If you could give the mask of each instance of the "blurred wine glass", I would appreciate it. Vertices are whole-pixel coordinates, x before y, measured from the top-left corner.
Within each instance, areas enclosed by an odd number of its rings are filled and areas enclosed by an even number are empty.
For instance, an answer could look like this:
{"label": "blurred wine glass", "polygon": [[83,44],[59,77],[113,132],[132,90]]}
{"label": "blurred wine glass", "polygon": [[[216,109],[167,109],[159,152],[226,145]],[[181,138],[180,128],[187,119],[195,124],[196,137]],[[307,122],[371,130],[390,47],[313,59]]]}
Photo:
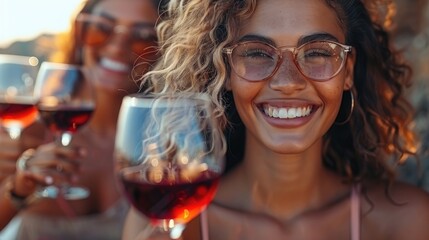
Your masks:
{"label": "blurred wine glass", "polygon": [[187,223],[203,211],[213,198],[217,189],[219,179],[224,167],[225,142],[221,130],[217,127],[210,100],[202,95],[191,96],[186,98],[170,97],[162,98],[156,98],[134,94],[125,97],[122,103],[118,123],[115,147],[115,169],[121,186],[126,196],[135,208],[149,218],[153,226],[152,231],[147,232],[143,239],[156,232],[168,233],[171,239],[179,239]]}
{"label": "blurred wine glass", "polygon": [[[89,121],[95,108],[95,98],[93,88],[89,77],[89,72],[81,66],[69,64],[48,62],[43,62],[40,67],[35,88],[35,95],[37,99],[36,106],[40,117],[50,131],[56,135],[56,140],[58,144],[65,147],[69,145],[72,139],[73,134],[76,132]],[[65,199],[80,199],[85,198],[90,194],[87,189],[80,187],[63,186],[59,189],[52,189],[52,185],[47,193],[48,197],[55,198],[58,194],[57,190],[61,190]]]}
{"label": "blurred wine glass", "polygon": [[12,139],[19,139],[23,129],[33,123],[37,117],[37,111],[34,106],[35,100],[33,95],[34,85],[39,66],[39,62],[36,57],[0,54],[0,121],[1,125],[8,133]]}

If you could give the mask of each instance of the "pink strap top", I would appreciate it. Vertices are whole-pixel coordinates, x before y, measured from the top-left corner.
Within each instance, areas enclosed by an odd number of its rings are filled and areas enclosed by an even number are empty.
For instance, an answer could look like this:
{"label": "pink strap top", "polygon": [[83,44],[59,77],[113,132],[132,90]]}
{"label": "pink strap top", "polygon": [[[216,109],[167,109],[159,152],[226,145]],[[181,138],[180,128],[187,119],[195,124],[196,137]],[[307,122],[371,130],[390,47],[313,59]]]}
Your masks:
{"label": "pink strap top", "polygon": [[360,238],[360,188],[361,188],[360,184],[356,185],[353,185],[352,191],[351,194],[351,222],[350,220],[351,226],[351,240],[359,240]]}
{"label": "pink strap top", "polygon": [[[353,185],[350,198],[351,198],[351,217],[350,222],[351,226],[351,240],[360,240],[360,230],[361,232],[360,225],[360,194],[361,188],[360,184],[356,184],[358,185]],[[209,230],[207,212],[203,211],[200,218],[202,240],[209,240]]]}

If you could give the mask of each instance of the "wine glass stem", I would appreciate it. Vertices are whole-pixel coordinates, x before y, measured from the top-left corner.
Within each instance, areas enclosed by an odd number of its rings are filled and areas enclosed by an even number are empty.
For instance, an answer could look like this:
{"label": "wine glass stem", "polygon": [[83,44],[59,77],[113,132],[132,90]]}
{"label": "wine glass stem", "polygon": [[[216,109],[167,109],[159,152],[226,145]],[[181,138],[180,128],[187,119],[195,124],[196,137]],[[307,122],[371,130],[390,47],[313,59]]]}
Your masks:
{"label": "wine glass stem", "polygon": [[175,222],[174,220],[170,219],[163,219],[165,220],[161,220],[161,222],[159,225],[160,228],[164,231],[168,233],[170,238],[173,239],[178,239],[181,237],[182,233],[186,226],[185,224]]}
{"label": "wine glass stem", "polygon": [[159,234],[165,235],[166,233],[169,237],[169,239],[180,239],[184,230],[186,226],[185,224],[174,222],[174,220],[164,219],[166,220],[158,220],[149,225],[139,233],[138,237],[135,239],[147,239],[147,238],[156,236]]}
{"label": "wine glass stem", "polygon": [[20,138],[22,130],[20,127],[16,127],[12,126],[13,127],[7,127],[6,130],[9,135],[11,139],[16,140],[18,140]]}
{"label": "wine glass stem", "polygon": [[70,143],[72,139],[72,134],[69,132],[64,132],[62,133],[61,133],[59,137],[57,139],[58,143],[62,146],[68,146]]}
{"label": "wine glass stem", "polygon": [[184,225],[186,224],[181,224],[175,223],[175,225],[171,228],[169,230],[169,234],[171,239],[178,239],[182,236],[182,232],[183,232],[186,226]]}

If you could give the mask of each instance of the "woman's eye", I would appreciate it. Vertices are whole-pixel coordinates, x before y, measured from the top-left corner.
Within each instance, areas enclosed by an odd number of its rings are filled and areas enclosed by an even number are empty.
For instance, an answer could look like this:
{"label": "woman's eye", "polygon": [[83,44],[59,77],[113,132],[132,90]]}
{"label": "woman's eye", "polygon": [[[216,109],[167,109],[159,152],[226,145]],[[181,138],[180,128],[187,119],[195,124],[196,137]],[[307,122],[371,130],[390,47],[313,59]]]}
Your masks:
{"label": "woman's eye", "polygon": [[243,57],[256,58],[272,58],[272,55],[268,53],[268,52],[261,49],[248,49],[244,51],[239,55]]}
{"label": "woman's eye", "polygon": [[95,24],[95,29],[96,27],[99,31],[108,32],[108,33],[111,32],[112,28],[112,26],[108,24],[104,23],[99,23]]}
{"label": "woman's eye", "polygon": [[310,49],[306,51],[304,55],[305,55],[306,58],[311,57],[329,57],[333,56],[333,55],[332,51],[329,51],[325,49]]}

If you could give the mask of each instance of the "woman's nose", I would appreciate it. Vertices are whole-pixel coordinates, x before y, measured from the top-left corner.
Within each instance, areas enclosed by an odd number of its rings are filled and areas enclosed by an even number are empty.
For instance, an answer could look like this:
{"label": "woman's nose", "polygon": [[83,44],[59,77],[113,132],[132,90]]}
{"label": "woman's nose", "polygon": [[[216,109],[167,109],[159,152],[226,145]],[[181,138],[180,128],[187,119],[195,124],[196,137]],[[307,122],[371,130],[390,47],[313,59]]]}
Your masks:
{"label": "woman's nose", "polygon": [[275,90],[281,91],[287,93],[291,93],[297,90],[301,90],[301,89],[305,88],[306,84],[307,84],[307,80],[299,70],[294,61],[292,56],[289,54],[285,54],[282,60],[283,60],[277,71],[270,80],[270,87]]}

